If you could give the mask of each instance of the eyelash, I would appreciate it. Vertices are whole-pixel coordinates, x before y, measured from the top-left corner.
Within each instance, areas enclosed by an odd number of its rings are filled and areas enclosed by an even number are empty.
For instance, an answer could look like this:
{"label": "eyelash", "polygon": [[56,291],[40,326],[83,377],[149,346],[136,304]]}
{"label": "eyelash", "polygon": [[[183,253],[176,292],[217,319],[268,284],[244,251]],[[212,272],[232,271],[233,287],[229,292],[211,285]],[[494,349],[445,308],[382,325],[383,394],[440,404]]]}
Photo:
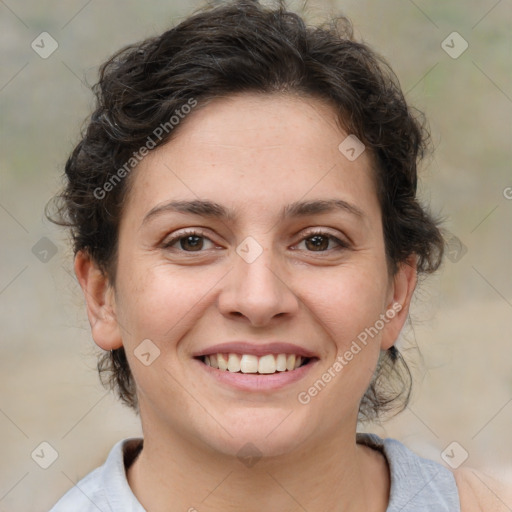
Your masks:
{"label": "eyelash", "polygon": [[[335,250],[349,249],[349,243],[338,239],[328,232],[316,229],[308,232],[301,238],[300,243],[315,236],[320,236],[325,237],[336,242],[338,246],[337,248],[320,251],[306,251],[311,252],[326,253]],[[197,236],[211,241],[211,239],[206,236],[204,232],[200,230],[191,229],[180,233],[177,235],[166,241],[162,245],[162,249],[169,249],[177,242],[190,236]],[[197,252],[204,252],[204,250],[196,251],[186,251],[179,248],[179,252],[194,254]]]}

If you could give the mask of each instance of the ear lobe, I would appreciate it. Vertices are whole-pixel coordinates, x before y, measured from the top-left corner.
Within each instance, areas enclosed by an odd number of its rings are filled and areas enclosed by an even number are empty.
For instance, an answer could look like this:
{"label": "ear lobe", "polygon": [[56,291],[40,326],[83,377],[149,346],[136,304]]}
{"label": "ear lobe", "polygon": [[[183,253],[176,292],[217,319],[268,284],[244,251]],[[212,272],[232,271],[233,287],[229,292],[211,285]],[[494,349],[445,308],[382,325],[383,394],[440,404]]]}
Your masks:
{"label": "ear lobe", "polygon": [[386,350],[393,346],[399,335],[407,318],[409,311],[411,299],[417,283],[417,259],[416,255],[412,255],[404,262],[400,263],[398,270],[392,279],[392,296],[387,308],[386,316],[389,320],[383,329],[381,341],[381,349]]}
{"label": "ear lobe", "polygon": [[115,311],[115,306],[114,291],[105,274],[90,257],[85,251],[80,251],[75,255],[74,270],[85,297],[88,317],[91,326],[92,336],[96,344],[101,348],[105,350],[112,350],[122,347],[122,339]]}

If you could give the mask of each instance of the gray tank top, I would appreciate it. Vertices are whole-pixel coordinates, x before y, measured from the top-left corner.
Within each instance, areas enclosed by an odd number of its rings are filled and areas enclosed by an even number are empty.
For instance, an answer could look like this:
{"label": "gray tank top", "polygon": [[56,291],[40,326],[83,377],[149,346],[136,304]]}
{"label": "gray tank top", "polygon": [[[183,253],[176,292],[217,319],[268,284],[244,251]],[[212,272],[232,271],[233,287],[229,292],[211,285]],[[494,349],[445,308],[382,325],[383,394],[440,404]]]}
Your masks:
{"label": "gray tank top", "polygon": [[387,512],[460,512],[460,503],[458,489],[452,472],[438,463],[421,457],[415,454],[399,441],[389,438],[383,439],[374,434],[357,433],[357,442],[381,451],[387,459],[390,470],[391,486],[390,497]]}

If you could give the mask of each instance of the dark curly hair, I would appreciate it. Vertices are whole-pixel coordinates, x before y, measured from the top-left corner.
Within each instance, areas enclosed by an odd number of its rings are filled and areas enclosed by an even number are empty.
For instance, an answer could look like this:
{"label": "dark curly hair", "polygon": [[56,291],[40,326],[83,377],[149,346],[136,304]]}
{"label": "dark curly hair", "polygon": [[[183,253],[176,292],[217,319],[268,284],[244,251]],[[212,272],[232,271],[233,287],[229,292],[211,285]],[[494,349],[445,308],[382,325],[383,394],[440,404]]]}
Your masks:
{"label": "dark curly hair", "polygon": [[[171,140],[181,125],[171,126],[169,120],[185,110],[183,106],[195,101],[200,108],[215,98],[243,92],[288,93],[325,100],[337,111],[340,125],[347,133],[354,134],[364,143],[372,158],[382,216],[387,260],[391,276],[412,255],[416,256],[418,273],[431,273],[439,267],[443,253],[443,239],[437,222],[417,201],[417,164],[428,148],[429,137],[423,114],[407,106],[397,78],[386,62],[366,45],[355,40],[350,20],[342,16],[330,19],[322,25],[308,26],[300,15],[289,11],[283,0],[273,7],[262,6],[255,0],[236,0],[203,7],[175,27],[156,37],[150,38],[122,49],[101,66],[99,81],[92,87],[98,102],[84,133],[65,165],[65,188],[51,203],[57,208],[49,216],[55,222],[70,228],[75,252],[86,251],[114,285],[116,276],[118,226],[131,180],[129,173],[145,147],[156,147]],[[379,419],[384,412],[406,408],[411,390],[411,373],[395,346],[382,353],[373,379],[360,405],[360,420]],[[98,366],[103,383],[112,387],[126,404],[138,410],[135,385],[123,347],[101,355]],[[155,138],[155,128],[167,125],[166,131]]]}

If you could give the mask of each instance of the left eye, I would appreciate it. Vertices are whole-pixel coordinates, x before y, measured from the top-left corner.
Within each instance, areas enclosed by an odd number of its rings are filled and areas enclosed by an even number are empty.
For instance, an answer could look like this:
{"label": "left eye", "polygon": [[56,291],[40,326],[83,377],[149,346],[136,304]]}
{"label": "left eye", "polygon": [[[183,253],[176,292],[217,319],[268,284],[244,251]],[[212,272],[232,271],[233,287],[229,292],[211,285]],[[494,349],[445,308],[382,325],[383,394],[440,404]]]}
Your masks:
{"label": "left eye", "polygon": [[313,232],[315,233],[310,233],[302,239],[301,243],[305,243],[307,248],[313,248],[311,252],[325,252],[328,248],[330,241],[334,241],[338,247],[338,249],[347,248],[348,244],[329,234],[324,232]]}

